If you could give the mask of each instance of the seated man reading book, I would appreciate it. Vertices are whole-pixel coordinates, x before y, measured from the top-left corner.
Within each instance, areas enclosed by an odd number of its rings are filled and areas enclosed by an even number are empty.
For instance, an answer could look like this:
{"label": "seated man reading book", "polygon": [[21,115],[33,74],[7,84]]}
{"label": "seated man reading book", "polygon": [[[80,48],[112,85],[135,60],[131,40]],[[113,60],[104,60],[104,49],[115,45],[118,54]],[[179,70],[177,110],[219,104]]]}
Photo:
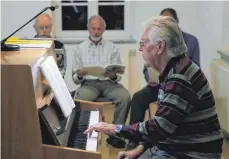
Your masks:
{"label": "seated man reading book", "polygon": [[[118,50],[112,42],[103,39],[102,36],[105,30],[106,26],[104,19],[100,16],[92,16],[89,20],[88,27],[89,35],[90,33],[89,39],[85,41],[79,45],[77,50],[73,54],[73,66],[72,75],[74,83],[80,86],[76,92],[75,99],[78,99],[92,101],[96,100],[100,96],[102,96],[111,100],[112,100],[115,105],[113,124],[125,124],[126,118],[128,111],[128,103],[130,100],[130,95],[127,89],[118,83],[121,79],[121,75],[107,69],[106,70],[103,77],[100,77],[89,75],[89,72],[83,68],[94,67],[102,67],[104,68],[108,65],[117,64],[121,64],[121,60],[120,55]],[[115,147],[120,147],[120,148],[125,146],[125,142],[114,137],[109,137],[107,142]]]}

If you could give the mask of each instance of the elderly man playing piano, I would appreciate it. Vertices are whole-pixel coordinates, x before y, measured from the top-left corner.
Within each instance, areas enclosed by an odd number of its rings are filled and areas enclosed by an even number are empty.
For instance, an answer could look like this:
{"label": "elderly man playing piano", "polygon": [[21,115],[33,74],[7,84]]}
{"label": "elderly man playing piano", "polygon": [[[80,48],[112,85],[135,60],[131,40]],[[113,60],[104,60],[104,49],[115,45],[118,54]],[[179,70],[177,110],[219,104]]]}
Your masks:
{"label": "elderly man playing piano", "polygon": [[158,108],[154,118],[151,120],[130,125],[118,125],[103,123],[96,124],[88,128],[85,133],[91,134],[93,130],[110,135],[116,135],[130,140],[139,144],[134,150],[121,152],[117,155],[119,159],[123,158],[134,159],[134,158],[145,159],[205,159],[209,158],[214,159],[221,159],[223,139],[216,111],[214,98],[208,82],[201,69],[186,55],[187,49],[181,30],[178,26],[177,22],[171,17],[165,16],[159,16],[150,21],[145,30],[141,40],[140,47],[144,59],[150,66],[155,68],[160,73],[159,80],[161,85],[158,96],[157,104]]}
{"label": "elderly man playing piano", "polygon": [[[113,122],[115,124],[125,124],[126,119],[128,112],[128,103],[130,100],[130,95],[128,91],[122,85],[118,83],[121,79],[121,76],[109,71],[105,72],[105,77],[97,78],[99,77],[91,76],[87,75],[87,72],[82,67],[95,66],[99,66],[104,67],[110,64],[121,64],[121,60],[119,51],[113,43],[102,38],[104,32],[106,27],[106,24],[104,20],[101,16],[95,15],[90,18],[88,22],[88,30],[90,35],[88,39],[79,45],[78,49],[73,53],[73,68],[72,72],[73,80],[75,84],[80,84],[80,86],[76,92],[75,99],[79,99],[83,100],[92,101],[96,100],[101,95],[106,98],[112,100],[115,105],[115,108]],[[125,148],[125,142],[113,136],[109,137],[106,142],[117,148]]]}

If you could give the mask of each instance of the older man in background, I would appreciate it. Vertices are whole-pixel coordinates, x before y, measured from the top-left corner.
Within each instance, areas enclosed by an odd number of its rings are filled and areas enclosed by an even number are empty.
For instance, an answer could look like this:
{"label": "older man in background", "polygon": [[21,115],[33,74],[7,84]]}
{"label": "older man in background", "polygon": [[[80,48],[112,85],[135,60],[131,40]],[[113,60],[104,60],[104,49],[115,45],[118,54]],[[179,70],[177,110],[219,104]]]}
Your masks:
{"label": "older man in background", "polygon": [[139,144],[134,150],[119,152],[118,159],[124,158],[133,159],[147,149],[138,159],[205,159],[209,158],[214,159],[220,159],[222,152],[223,137],[221,132],[215,105],[214,97],[209,84],[202,70],[186,55],[187,49],[181,30],[178,26],[177,22],[172,18],[167,16],[161,16],[150,20],[145,30],[141,40],[140,47],[144,60],[152,67],[157,70],[160,74],[159,78],[160,86],[157,103],[158,108],[156,112],[155,117],[151,120],[144,122],[135,123],[131,125],[116,125],[104,123],[100,123],[93,125],[84,132],[90,134],[94,131],[93,130],[104,133],[108,135],[115,135],[126,138]]}
{"label": "older man in background", "polygon": [[[36,18],[34,26],[34,28],[37,34],[35,37],[38,38],[53,38],[51,37],[52,25],[52,20],[49,14],[44,13],[42,14]],[[59,69],[62,76],[64,77],[66,71],[67,65],[66,52],[63,43],[57,40],[54,40],[55,49],[61,50],[64,52],[62,53],[56,53],[57,59],[57,65]]]}
{"label": "older man in background", "polygon": [[[105,76],[100,78],[93,76],[87,75],[87,72],[82,68],[90,66],[99,66],[104,67],[111,64],[121,64],[121,60],[119,51],[117,47],[113,43],[102,38],[104,32],[106,27],[106,24],[104,20],[101,16],[96,15],[89,18],[88,24],[89,38],[85,41],[79,45],[78,49],[74,52],[73,63],[73,68],[72,72],[73,80],[76,84],[80,84],[80,86],[76,92],[75,99],[78,99],[92,101],[96,100],[100,96],[102,96],[111,100],[112,100],[115,105],[115,108],[113,122],[115,124],[125,124],[126,119],[128,111],[128,103],[130,100],[130,94],[122,85],[118,83],[121,79],[121,75],[116,74],[110,70],[106,71]],[[107,143],[115,147],[120,148],[125,148],[125,142],[113,136],[112,136],[107,139]]]}

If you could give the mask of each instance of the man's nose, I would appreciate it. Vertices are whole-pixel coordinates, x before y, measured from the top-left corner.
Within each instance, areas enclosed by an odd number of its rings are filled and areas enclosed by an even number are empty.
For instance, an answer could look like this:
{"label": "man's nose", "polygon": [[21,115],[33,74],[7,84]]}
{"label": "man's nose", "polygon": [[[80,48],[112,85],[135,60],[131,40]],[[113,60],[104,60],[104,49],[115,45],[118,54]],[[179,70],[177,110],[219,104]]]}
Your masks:
{"label": "man's nose", "polygon": [[43,29],[43,32],[46,32],[47,30],[47,28],[45,26]]}
{"label": "man's nose", "polygon": [[98,34],[99,33],[98,30],[94,30],[96,31],[93,33]]}

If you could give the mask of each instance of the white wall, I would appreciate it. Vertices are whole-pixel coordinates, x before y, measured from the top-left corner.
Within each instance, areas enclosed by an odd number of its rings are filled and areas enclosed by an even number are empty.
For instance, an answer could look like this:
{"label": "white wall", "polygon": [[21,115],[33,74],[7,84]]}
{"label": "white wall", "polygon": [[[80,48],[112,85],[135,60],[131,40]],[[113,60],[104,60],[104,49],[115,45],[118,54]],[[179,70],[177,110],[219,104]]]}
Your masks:
{"label": "white wall", "polygon": [[222,37],[223,41],[221,42],[223,42],[223,46],[227,46],[225,47],[229,48],[229,16],[228,18],[229,14],[229,1],[225,1],[227,2],[224,2],[224,6],[223,19],[224,17],[223,24],[223,28]]}
{"label": "white wall", "polygon": [[[20,27],[37,14],[46,7],[50,6],[51,2],[49,1],[15,1],[10,0],[8,1],[4,0],[2,1],[1,2],[1,38],[4,38]],[[16,32],[15,36],[25,37],[29,35],[30,37],[35,35],[35,32],[33,26],[34,22],[31,22],[25,27],[17,33]],[[46,13],[50,13],[48,10]]]}
{"label": "white wall", "polygon": [[197,2],[197,14],[202,18],[198,18],[198,23],[202,25],[198,25],[198,35],[200,44],[201,58],[201,66],[203,69],[207,77],[210,77],[210,65],[211,59],[219,57],[217,53],[217,49],[223,46],[223,40],[222,35],[227,33],[223,31],[223,26],[224,20],[225,20],[223,16],[224,6],[224,2]]}
{"label": "white wall", "polygon": [[[129,16],[135,16],[135,20],[132,25],[134,29],[134,35],[138,41],[141,36],[143,29],[142,25],[144,21],[151,17],[159,14],[161,10],[165,8],[170,7],[174,8],[177,12],[180,20],[180,25],[183,30],[190,33],[194,35],[198,38],[200,43],[201,57],[201,65],[207,77],[210,77],[210,62],[212,58],[218,57],[216,51],[218,48],[222,47],[226,44],[229,44],[229,23],[228,19],[229,15],[229,2],[198,2],[194,1],[190,2],[187,1],[183,2],[176,2],[168,1],[170,2],[160,1],[135,1],[135,10],[134,14]],[[51,5],[51,1],[40,1],[34,2],[24,1],[3,1],[1,5],[1,11],[2,15],[1,19],[2,23],[1,29],[2,35],[1,37],[5,37],[14,30],[20,26],[42,9],[47,6]],[[139,82],[136,84],[134,90],[139,89],[145,85],[145,82],[143,76],[138,76],[142,74],[143,61],[141,55],[137,54],[133,60],[134,64],[134,71]],[[72,53],[71,51],[76,45],[66,45],[68,53],[68,68],[67,73],[65,79],[67,84],[70,89],[76,88],[71,79],[71,57]],[[138,44],[118,44],[118,47],[120,47],[123,59],[126,59],[126,54],[128,51],[128,49],[137,49]],[[26,37],[24,36],[34,36],[33,23],[32,23],[18,33],[17,32],[16,36]],[[124,85],[128,87],[128,80],[126,77],[123,81]]]}
{"label": "white wall", "polygon": [[[179,2],[167,1],[169,2],[161,1],[136,1],[135,4],[135,15],[134,13],[135,19],[134,25],[135,27],[135,33],[134,33],[138,41],[140,39],[143,31],[143,24],[145,21],[153,16],[155,16],[159,15],[162,9],[170,7],[175,9],[176,10],[177,10],[180,21],[180,25],[183,30],[186,31],[186,30],[190,33],[194,35],[197,35],[197,29],[196,24],[197,26],[196,13],[196,2]],[[135,60],[134,61],[135,65],[134,70],[136,71],[136,75],[138,75],[142,73],[142,67],[144,62],[143,61],[141,55],[138,54]],[[146,83],[143,76],[137,76],[135,77],[139,79],[139,83],[137,83],[135,88],[133,89],[136,90],[136,91],[142,87],[144,87]]]}

